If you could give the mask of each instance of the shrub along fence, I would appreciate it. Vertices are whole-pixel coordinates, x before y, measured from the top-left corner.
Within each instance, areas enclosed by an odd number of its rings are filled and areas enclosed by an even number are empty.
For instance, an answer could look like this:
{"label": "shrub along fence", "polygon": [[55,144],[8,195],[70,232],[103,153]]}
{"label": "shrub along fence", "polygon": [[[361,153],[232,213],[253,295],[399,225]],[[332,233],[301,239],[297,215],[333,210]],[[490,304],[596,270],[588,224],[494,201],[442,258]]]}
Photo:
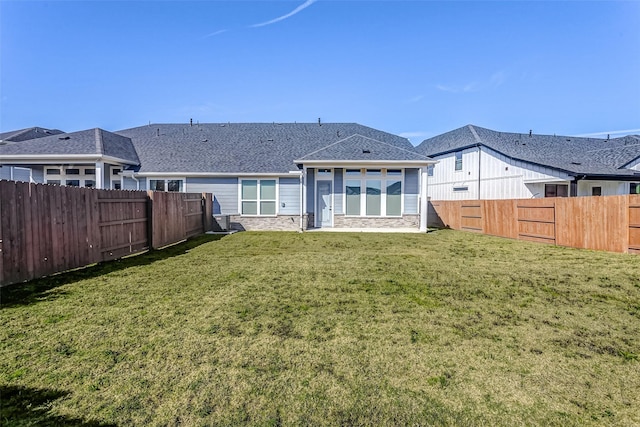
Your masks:
{"label": "shrub along fence", "polygon": [[580,248],[640,254],[640,195],[619,196],[525,199],[498,200],[430,201],[430,226],[441,227],[478,232],[498,236]]}
{"label": "shrub along fence", "polygon": [[211,230],[213,226],[212,207],[212,195],[208,193],[170,193],[146,191],[101,190],[7,181],[0,181],[0,285],[16,283],[144,251],[150,248],[156,249]]}

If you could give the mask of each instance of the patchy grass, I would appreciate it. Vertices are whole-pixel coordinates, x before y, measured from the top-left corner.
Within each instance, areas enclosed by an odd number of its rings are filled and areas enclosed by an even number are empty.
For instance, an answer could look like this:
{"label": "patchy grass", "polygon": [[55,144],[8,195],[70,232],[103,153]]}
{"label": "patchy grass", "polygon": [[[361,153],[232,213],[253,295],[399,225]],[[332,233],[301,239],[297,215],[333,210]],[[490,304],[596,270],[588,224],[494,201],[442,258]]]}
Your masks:
{"label": "patchy grass", "polygon": [[640,257],[549,246],[446,230],[427,234],[309,233],[240,233],[223,238],[203,237],[173,248],[3,289],[0,316],[0,384],[3,425],[395,425],[640,425]]}

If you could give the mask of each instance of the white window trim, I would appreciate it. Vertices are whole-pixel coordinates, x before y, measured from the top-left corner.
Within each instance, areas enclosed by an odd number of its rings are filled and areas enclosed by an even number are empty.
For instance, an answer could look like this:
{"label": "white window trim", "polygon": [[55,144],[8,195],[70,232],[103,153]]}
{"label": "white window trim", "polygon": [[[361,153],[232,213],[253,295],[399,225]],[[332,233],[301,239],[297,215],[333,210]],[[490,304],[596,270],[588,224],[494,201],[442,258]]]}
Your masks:
{"label": "white window trim", "polygon": [[[405,190],[405,168],[345,168],[343,171],[343,209],[345,217],[356,218],[400,218],[404,216]],[[372,180],[377,180],[381,181],[381,215],[366,215],[366,183],[367,179]],[[398,179],[401,181],[401,211],[400,215],[387,215],[386,202],[387,204],[387,181],[394,181]],[[347,214],[347,208],[346,201],[347,197],[346,190],[348,180],[360,181],[360,215],[351,215]],[[346,173],[346,169],[360,169],[361,173],[359,177],[352,176],[348,177]],[[383,172],[378,176],[367,176],[366,169],[379,169]],[[388,169],[395,170],[401,170],[401,176],[387,176]]]}
{"label": "white window trim", "polygon": [[164,180],[165,182],[165,192],[169,192],[168,189],[168,181],[173,181],[180,180],[183,182],[182,189],[179,193],[186,193],[186,177],[178,177],[156,176],[158,177],[153,176],[151,177],[147,177],[146,180],[146,189],[150,191],[150,181],[153,180]]}
{"label": "white window trim", "polygon": [[[238,211],[241,217],[277,217],[279,214],[279,202],[280,198],[279,191],[280,186],[279,177],[246,177],[238,179]],[[242,197],[242,183],[244,180],[253,181],[257,181],[257,208],[258,214],[246,214],[242,213],[242,203],[244,199]],[[275,181],[275,214],[264,215],[260,213],[260,204],[261,200],[260,195],[261,181]],[[263,201],[273,201],[270,199],[266,199]]]}

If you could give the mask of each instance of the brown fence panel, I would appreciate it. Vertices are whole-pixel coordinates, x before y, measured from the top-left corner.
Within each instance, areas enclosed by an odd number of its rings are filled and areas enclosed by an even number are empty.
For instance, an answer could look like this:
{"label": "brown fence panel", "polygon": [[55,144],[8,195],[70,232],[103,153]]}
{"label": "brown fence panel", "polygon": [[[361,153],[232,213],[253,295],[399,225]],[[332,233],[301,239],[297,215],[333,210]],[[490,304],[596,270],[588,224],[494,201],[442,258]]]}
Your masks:
{"label": "brown fence panel", "polygon": [[202,194],[190,193],[183,193],[183,200],[185,220],[185,236],[190,237],[204,233],[204,225],[203,216],[204,202]]}
{"label": "brown fence panel", "polygon": [[96,190],[98,196],[97,201],[98,213],[97,217],[99,229],[99,244],[101,260],[109,260],[143,251],[148,249],[147,205],[149,201],[147,194],[143,191],[128,191]]}
{"label": "brown fence panel", "polygon": [[628,238],[629,210],[628,206],[629,196],[607,196],[600,197],[558,198],[556,202],[556,214],[557,244],[567,246],[617,252],[628,252]]}
{"label": "brown fence panel", "polygon": [[460,228],[463,230],[478,232],[482,233],[484,230],[483,224],[484,218],[483,220],[484,201],[476,201],[472,202],[462,202],[460,205]]}
{"label": "brown fence panel", "polygon": [[[211,229],[212,223],[212,194],[171,193],[90,189],[7,181],[0,181],[0,285],[16,283],[136,253],[148,249],[152,236],[155,248],[178,242]],[[152,211],[153,227],[149,226],[150,213]]]}
{"label": "brown fence panel", "polygon": [[0,233],[1,237],[0,256],[0,284],[15,283],[86,265],[98,261],[92,249],[89,235],[93,226],[89,220],[91,216],[87,209],[87,200],[91,198],[93,190],[62,187],[20,182],[0,181]]}
{"label": "brown fence panel", "polygon": [[433,201],[431,205],[439,220],[445,228],[461,229],[461,222],[460,207],[462,202],[458,201]]}
{"label": "brown fence panel", "polygon": [[538,242],[556,244],[555,203],[554,199],[524,199],[516,201],[518,230],[517,238],[523,240]]}
{"label": "brown fence panel", "polygon": [[640,195],[631,195],[629,198],[629,227],[628,234],[629,232],[628,249],[629,253],[640,254]]}
{"label": "brown fence panel", "polygon": [[516,200],[486,200],[484,203],[484,229],[486,234],[503,237],[518,239],[518,212]]}
{"label": "brown fence panel", "polygon": [[155,249],[184,240],[186,238],[185,217],[184,213],[185,209],[183,201],[183,193],[175,193],[148,191],[148,195],[152,200],[153,205],[152,224],[152,247]]}
{"label": "brown fence panel", "polygon": [[433,210],[443,225],[454,229],[475,231],[500,236],[573,247],[617,252],[640,253],[640,195],[587,197],[472,201],[430,201]]}

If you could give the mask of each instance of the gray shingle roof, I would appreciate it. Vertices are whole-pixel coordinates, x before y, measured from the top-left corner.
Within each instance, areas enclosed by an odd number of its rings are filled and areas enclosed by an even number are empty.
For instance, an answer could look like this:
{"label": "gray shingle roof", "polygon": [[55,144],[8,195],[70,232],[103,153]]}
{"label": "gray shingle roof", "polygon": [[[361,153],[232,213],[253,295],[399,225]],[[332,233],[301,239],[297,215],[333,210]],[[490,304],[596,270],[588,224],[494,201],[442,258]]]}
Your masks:
{"label": "gray shingle roof", "polygon": [[353,135],[306,155],[298,160],[305,161],[335,161],[342,160],[358,162],[375,161],[425,161],[430,159],[418,153],[412,148],[411,150],[395,146],[360,135]]}
{"label": "gray shingle roof", "polygon": [[53,129],[48,129],[40,127],[33,127],[24,129],[0,133],[0,141],[11,142],[18,142],[55,135],[63,133],[61,130]]}
{"label": "gray shingle roof", "polygon": [[415,149],[423,155],[435,156],[467,148],[481,144],[514,159],[558,169],[575,175],[610,176],[633,176],[636,172],[623,167],[640,157],[640,140],[634,136],[610,139],[588,138],[550,135],[524,134],[500,132],[472,125],[468,125],[424,141]]}
{"label": "gray shingle roof", "polygon": [[97,128],[71,133],[63,133],[17,142],[9,141],[4,145],[0,145],[0,161],[4,155],[20,155],[25,156],[36,155],[40,156],[45,155],[101,155],[110,156],[137,164],[139,163],[138,157],[130,139],[101,129]]}
{"label": "gray shingle roof", "polygon": [[[413,152],[413,147],[407,139],[388,133],[353,123],[324,123],[320,125],[312,123],[209,123],[207,124],[154,124],[120,131],[116,133],[130,138],[138,153],[141,166],[139,172],[175,173],[180,172],[207,173],[285,173],[297,169],[294,161],[327,146],[355,135],[378,141],[392,147]],[[403,158],[408,155],[403,151]]]}

